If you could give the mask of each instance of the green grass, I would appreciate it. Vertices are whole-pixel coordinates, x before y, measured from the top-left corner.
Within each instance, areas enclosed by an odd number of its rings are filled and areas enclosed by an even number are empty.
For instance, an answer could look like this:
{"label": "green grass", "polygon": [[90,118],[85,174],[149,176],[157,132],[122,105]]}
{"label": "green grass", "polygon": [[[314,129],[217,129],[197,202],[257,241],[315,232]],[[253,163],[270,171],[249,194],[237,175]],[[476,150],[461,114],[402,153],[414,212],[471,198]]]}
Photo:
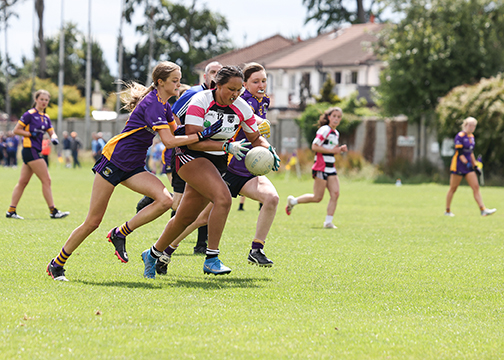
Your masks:
{"label": "green grass", "polygon": [[[50,169],[56,206],[72,214],[66,219],[50,221],[37,178],[33,178],[18,206],[18,211],[26,220],[16,221],[0,216],[0,281],[0,359],[367,359],[504,359],[504,281],[503,208],[491,217],[482,218],[468,186],[459,187],[453,202],[454,219],[442,216],[447,187],[435,184],[394,186],[342,179],[340,199],[335,219],[338,230],[321,230],[328,198],[321,203],[296,206],[291,216],[284,215],[286,196],[311,192],[313,180],[270,176],[281,196],[278,213],[267,241],[266,253],[276,264],[269,269],[247,265],[246,259],[258,213],[258,204],[247,199],[244,212],[237,212],[237,200],[233,205],[221,244],[221,260],[234,271],[228,276],[210,277],[202,274],[203,257],[192,255],[195,233],[182,243],[168,268],[168,275],[154,280],[144,279],[141,252],[153,244],[169,219],[168,213],[128,236],[129,264],[118,262],[105,236],[109,229],[132,217],[139,196],[119,185],[113,196],[102,224],[67,261],[67,283],[54,282],[44,273],[48,261],[57,254],[71,231],[82,222],[87,213],[93,176],[88,166],[78,170],[59,168],[56,163]],[[1,209],[7,209],[20,170],[0,168]],[[499,208],[504,201],[504,188],[486,187],[481,190],[487,206]]]}

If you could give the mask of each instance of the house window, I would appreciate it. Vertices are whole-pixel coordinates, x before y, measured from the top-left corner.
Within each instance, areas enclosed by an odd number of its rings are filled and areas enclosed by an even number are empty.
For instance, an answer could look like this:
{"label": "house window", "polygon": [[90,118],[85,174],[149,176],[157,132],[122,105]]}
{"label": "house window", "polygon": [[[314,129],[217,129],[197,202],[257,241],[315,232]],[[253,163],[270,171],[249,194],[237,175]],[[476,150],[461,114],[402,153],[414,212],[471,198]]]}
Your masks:
{"label": "house window", "polygon": [[335,72],[334,76],[335,80],[336,85],[337,84],[341,84],[342,75],[341,72]]}
{"label": "house window", "polygon": [[294,93],[296,88],[296,78],[295,74],[291,74],[290,77],[289,88],[291,93]]}
{"label": "house window", "polygon": [[358,74],[358,72],[354,71],[351,74],[351,83],[353,84],[357,84]]}

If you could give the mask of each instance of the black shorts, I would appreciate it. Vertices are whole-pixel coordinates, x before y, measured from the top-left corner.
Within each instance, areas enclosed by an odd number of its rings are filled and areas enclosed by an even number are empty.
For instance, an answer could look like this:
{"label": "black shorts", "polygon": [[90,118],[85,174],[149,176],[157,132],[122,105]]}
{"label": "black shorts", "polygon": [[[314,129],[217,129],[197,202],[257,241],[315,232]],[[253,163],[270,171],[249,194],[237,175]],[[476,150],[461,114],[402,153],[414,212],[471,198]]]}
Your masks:
{"label": "black shorts", "polygon": [[33,148],[25,148],[25,146],[22,150],[22,158],[24,163],[27,164],[31,161],[41,159],[42,157],[40,152]]}
{"label": "black shorts", "polygon": [[146,171],[144,166],[137,168],[129,172],[124,171],[120,169],[115,165],[109,161],[106,157],[102,156],[95,164],[91,171],[99,174],[106,180],[113,185],[116,186],[120,183],[137,174]]}
{"label": "black shorts", "polygon": [[337,175],[336,169],[334,173],[329,173],[321,171],[313,170],[312,171],[312,179],[319,178],[327,181],[328,177]]}
{"label": "black shorts", "polygon": [[231,193],[232,197],[236,198],[239,194],[244,185],[250,180],[256,177],[252,175],[248,177],[245,177],[237,175],[228,171],[223,175],[223,179],[227,185]]}
{"label": "black shorts", "polygon": [[176,158],[175,154],[173,154],[171,160],[172,178],[172,180],[171,184],[174,192],[182,194],[184,191],[186,182],[179,177],[177,173],[175,164],[176,160]]}
{"label": "black shorts", "polygon": [[184,165],[197,158],[205,158],[209,160],[217,169],[222,176],[227,170],[227,158],[228,158],[226,154],[222,155],[213,155],[205,152],[199,151],[194,151],[186,149],[181,153],[177,153],[176,164],[175,168],[177,172]]}

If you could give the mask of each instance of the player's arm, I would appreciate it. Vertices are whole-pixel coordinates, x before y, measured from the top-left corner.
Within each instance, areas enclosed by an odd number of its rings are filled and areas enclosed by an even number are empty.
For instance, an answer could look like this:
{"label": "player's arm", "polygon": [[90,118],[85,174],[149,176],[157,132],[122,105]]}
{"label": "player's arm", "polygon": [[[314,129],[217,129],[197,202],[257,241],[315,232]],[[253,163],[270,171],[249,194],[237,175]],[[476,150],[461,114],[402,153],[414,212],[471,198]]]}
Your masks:
{"label": "player's arm", "polygon": [[188,132],[187,125],[186,126],[186,135],[180,135],[174,136],[170,128],[164,127],[157,130],[164,145],[168,148],[193,144],[199,142],[207,142],[203,140],[205,140],[219,132],[222,126],[222,121],[218,121],[211,126],[201,131],[196,131]]}
{"label": "player's arm", "polygon": [[[208,140],[210,141],[204,141],[188,145],[188,149],[199,151],[222,151],[222,147],[225,142],[219,141]],[[202,131],[204,127],[195,125],[190,125],[186,124],[185,127],[186,134],[191,134],[191,136],[198,132]]]}
{"label": "player's arm", "polygon": [[23,123],[19,122],[18,122],[14,128],[13,131],[14,134],[21,136],[28,137],[32,136],[31,132],[26,130],[25,131],[25,126]]}

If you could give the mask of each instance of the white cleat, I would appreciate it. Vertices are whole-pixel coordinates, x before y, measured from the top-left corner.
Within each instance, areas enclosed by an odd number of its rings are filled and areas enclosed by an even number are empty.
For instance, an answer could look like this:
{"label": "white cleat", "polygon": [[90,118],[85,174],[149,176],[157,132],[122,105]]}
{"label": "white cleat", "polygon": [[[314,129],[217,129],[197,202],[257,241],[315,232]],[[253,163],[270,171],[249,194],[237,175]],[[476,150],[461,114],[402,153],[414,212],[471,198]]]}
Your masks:
{"label": "white cleat", "polygon": [[290,215],[294,206],[293,201],[294,199],[295,201],[295,197],[291,195],[289,195],[287,199],[287,205],[285,210],[286,210],[287,215]]}
{"label": "white cleat", "polygon": [[324,222],[324,226],[322,226],[326,229],[337,229],[337,225],[336,227],[333,223],[328,223]]}
{"label": "white cleat", "polygon": [[481,215],[483,216],[487,216],[492,214],[496,212],[496,209],[486,209],[485,207],[485,209],[481,211]]}
{"label": "white cleat", "polygon": [[445,212],[444,215],[447,216],[453,217],[456,215],[451,212]]}

